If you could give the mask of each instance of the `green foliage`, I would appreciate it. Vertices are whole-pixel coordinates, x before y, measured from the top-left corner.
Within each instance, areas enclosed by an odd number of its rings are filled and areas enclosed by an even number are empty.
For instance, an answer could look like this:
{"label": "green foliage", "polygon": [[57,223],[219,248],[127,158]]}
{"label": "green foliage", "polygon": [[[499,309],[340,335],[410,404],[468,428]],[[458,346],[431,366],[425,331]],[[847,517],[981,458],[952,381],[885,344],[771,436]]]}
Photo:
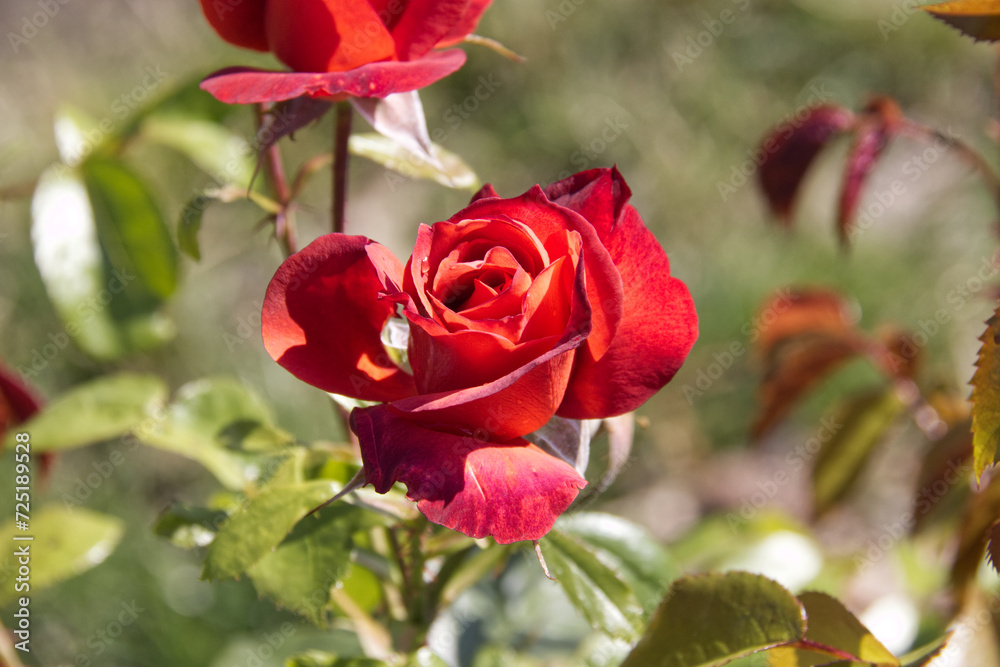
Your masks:
{"label": "green foliage", "polygon": [[[124,528],[123,522],[117,518],[81,508],[69,509],[53,506],[47,506],[30,514],[30,532],[16,530],[14,516],[0,527],[0,538],[11,548],[26,546],[30,549],[30,591],[32,595],[64,580],[82,573],[100,564],[114,551],[122,536]],[[11,579],[0,590],[0,605],[5,605],[22,595],[16,591]],[[31,541],[13,541],[16,536],[31,536]]]}
{"label": "green foliage", "polygon": [[555,528],[541,542],[545,560],[552,574],[560,583],[570,600],[594,628],[617,638],[633,640],[639,636],[642,620],[642,608],[636,595],[623,578],[610,567],[599,559],[593,551],[576,538]]}
{"label": "green foliage", "polygon": [[972,380],[973,390],[971,399],[973,404],[974,459],[976,477],[981,477],[985,470],[994,463],[1000,448],[1000,308],[988,322],[986,330],[980,338],[982,345],[978,358],[976,371]]}
{"label": "green foliage", "polygon": [[[167,388],[157,376],[123,373],[116,375],[108,375],[78,386],[56,399],[24,426],[32,434],[33,448],[36,452],[49,452],[84,446],[118,437],[139,427],[153,417],[167,399]],[[7,437],[6,446],[13,449],[14,433]]]}
{"label": "green foliage", "polygon": [[450,188],[474,190],[479,187],[479,181],[474,171],[457,155],[439,146],[432,144],[434,156],[438,161],[437,165],[425,157],[417,154],[396,142],[376,133],[354,134],[350,139],[349,148],[352,154],[369,159],[408,178],[424,179],[433,181]]}
{"label": "green foliage", "polygon": [[799,602],[786,590],[776,583],[759,575],[735,572],[722,575],[714,574],[683,578],[675,582],[654,615],[646,632],[621,667],[707,667],[721,665],[738,657],[779,645],[799,641],[805,636],[806,626],[805,614]]}
{"label": "green foliage", "polygon": [[863,395],[852,400],[845,410],[831,439],[823,445],[813,471],[814,512],[822,514],[844,498],[870,458],[877,445],[882,441],[890,427],[904,410],[904,406],[893,390],[880,393]]}

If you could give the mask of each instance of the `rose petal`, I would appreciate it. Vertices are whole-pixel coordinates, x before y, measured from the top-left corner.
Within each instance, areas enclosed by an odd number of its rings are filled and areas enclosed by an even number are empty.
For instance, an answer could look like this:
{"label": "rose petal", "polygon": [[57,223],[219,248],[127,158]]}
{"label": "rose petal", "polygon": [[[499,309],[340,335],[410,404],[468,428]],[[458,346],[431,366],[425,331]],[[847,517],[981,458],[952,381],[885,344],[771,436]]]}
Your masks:
{"label": "rose petal", "polygon": [[460,42],[469,34],[473,33],[482,15],[490,5],[492,0],[470,0],[463,15],[461,20],[455,25],[445,37],[438,42],[438,47],[444,47],[451,46]]}
{"label": "rose petal", "polygon": [[462,23],[469,0],[411,0],[398,23],[392,31],[392,37],[395,41],[397,59],[404,61],[420,58],[433,49],[454,28]]}
{"label": "rose petal", "polygon": [[329,234],[319,238],[280,266],[267,289],[262,316],[264,345],[271,357],[301,380],[327,391],[363,400],[388,401],[415,394],[413,378],[394,364],[388,356],[381,341],[382,328],[395,311],[396,303],[378,296],[393,282],[398,285],[401,265],[390,253],[365,237]]}
{"label": "rose petal", "polygon": [[350,426],[358,436],[367,480],[380,493],[386,493],[396,481],[406,484],[408,496],[430,520],[475,538],[491,536],[500,544],[541,539],[587,483],[571,466],[521,439],[489,443],[466,436],[432,430],[397,416],[385,407],[353,410]]}
{"label": "rose petal", "polygon": [[292,69],[299,72],[342,72],[373,62],[394,59],[395,47],[392,37],[377,13],[367,0],[271,0],[266,7],[266,29],[270,48],[278,58]]}
{"label": "rose petal", "polygon": [[470,201],[470,204],[476,202],[481,199],[490,198],[499,198],[499,195],[491,184],[487,183],[476,193],[475,193]]}
{"label": "rose petal", "polygon": [[697,338],[697,317],[692,299],[685,285],[670,275],[668,258],[653,234],[647,229],[637,211],[627,203],[632,193],[616,168],[583,172],[549,187],[546,192],[556,203],[576,210],[592,223],[621,275],[624,288],[624,315],[612,346],[599,358],[586,344],[578,351],[575,371],[558,415],[579,419],[605,418],[634,410],[668,382],[680,367]]}
{"label": "rose petal", "polygon": [[593,310],[592,329],[586,345],[597,359],[602,355],[616,335],[623,310],[623,290],[621,276],[592,224],[571,209],[552,203],[539,187],[535,186],[525,194],[513,199],[487,198],[477,199],[468,207],[452,217],[451,221],[497,217],[508,217],[531,228],[547,249],[555,244],[549,251],[553,257],[559,256],[566,243],[565,229],[578,232],[583,242],[583,259],[586,269],[587,294]]}
{"label": "rose petal", "polygon": [[[581,269],[577,273],[571,298],[572,305],[569,322],[560,340],[551,348],[499,379],[478,386],[418,396],[397,401],[390,405],[391,409],[406,414],[408,419],[431,424],[447,423],[478,433],[481,439],[507,439],[524,435],[538,429],[550,419],[562,401],[572,367],[573,354],[590,333],[590,307],[586,298],[584,273]],[[405,311],[411,322],[411,364],[418,379],[436,368],[438,360],[425,354],[423,338],[434,323],[411,312]],[[480,357],[467,367],[456,366],[450,369],[450,376],[434,374],[433,379],[442,383],[451,381],[461,386],[464,377],[489,357]],[[464,345],[436,346],[432,353],[461,355],[470,348]],[[549,345],[548,339],[543,339],[535,345]]]}
{"label": "rose petal", "polygon": [[268,0],[242,0],[238,3],[222,2],[218,0],[201,0],[201,6],[206,19],[219,35],[226,41],[237,46],[267,52],[269,48],[265,26],[265,8]]}
{"label": "rose petal", "polygon": [[465,63],[466,55],[460,48],[444,51],[432,52],[417,61],[399,62],[394,61],[369,63],[348,71],[312,73],[269,71],[250,68],[227,68],[214,73],[201,82],[201,87],[223,102],[233,104],[245,104],[292,99],[304,95],[315,97],[342,97],[346,96],[383,98],[395,93],[412,91],[426,86],[456,71]]}

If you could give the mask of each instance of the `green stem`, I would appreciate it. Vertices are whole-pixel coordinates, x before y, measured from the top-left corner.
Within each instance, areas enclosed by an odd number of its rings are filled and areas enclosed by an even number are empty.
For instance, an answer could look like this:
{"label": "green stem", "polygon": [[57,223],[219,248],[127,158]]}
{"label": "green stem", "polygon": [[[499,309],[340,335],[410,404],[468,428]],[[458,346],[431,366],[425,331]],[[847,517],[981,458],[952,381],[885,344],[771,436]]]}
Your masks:
{"label": "green stem", "polygon": [[333,158],[332,215],[332,225],[334,233],[343,233],[345,229],[345,215],[347,186],[348,144],[351,131],[353,109],[349,102],[339,102],[336,107]]}

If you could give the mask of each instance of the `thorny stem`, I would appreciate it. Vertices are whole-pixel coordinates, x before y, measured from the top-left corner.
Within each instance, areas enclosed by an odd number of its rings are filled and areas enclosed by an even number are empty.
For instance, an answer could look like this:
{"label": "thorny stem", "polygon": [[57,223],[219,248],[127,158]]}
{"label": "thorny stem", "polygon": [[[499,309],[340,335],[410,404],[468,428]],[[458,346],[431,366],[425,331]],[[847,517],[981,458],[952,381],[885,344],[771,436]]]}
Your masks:
{"label": "thorny stem", "polygon": [[[279,147],[276,141],[265,151],[263,166],[267,182],[280,206],[280,210],[274,214],[275,235],[283,247],[286,255],[294,254],[297,250],[297,245],[294,220],[291,209],[291,192],[289,188]],[[261,104],[255,108],[258,131],[263,127],[265,116],[270,110],[270,105]]]}
{"label": "thorny stem", "polygon": [[345,228],[345,217],[347,182],[348,152],[348,145],[351,129],[353,110],[349,102],[338,102],[336,106],[333,158],[332,209],[332,232],[337,233],[343,233]]}

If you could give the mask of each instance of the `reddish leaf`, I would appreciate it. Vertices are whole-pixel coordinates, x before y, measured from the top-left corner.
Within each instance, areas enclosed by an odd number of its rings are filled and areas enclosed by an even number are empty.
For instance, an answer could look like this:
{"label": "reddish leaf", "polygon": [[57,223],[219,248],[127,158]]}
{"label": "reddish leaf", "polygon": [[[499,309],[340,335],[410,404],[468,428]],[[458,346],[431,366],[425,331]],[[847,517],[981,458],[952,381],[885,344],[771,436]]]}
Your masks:
{"label": "reddish leaf", "polygon": [[770,354],[774,346],[785,340],[806,334],[827,334],[838,335],[855,330],[856,319],[847,301],[834,291],[822,289],[805,289],[801,290],[779,290],[765,302],[757,319],[760,324],[758,347],[765,356]]}
{"label": "reddish leaf", "polygon": [[886,97],[879,97],[872,101],[866,109],[865,114],[856,131],[854,142],[848,155],[838,214],[838,227],[841,243],[846,244],[851,237],[852,226],[863,186],[895,132],[902,115],[901,111],[895,101]]}
{"label": "reddish leaf", "polygon": [[959,30],[966,35],[978,40],[989,41],[1000,41],[1000,3],[996,0],[953,0],[947,2],[923,8],[932,15]]}
{"label": "reddish leaf", "polygon": [[995,461],[1000,443],[1000,307],[987,323],[987,329],[979,339],[983,344],[976,364],[977,368],[972,380],[972,430],[974,434],[974,460],[977,479]]}
{"label": "reddish leaf", "polygon": [[322,117],[332,107],[332,103],[328,101],[309,97],[299,97],[280,102],[264,115],[262,124],[257,136],[257,141],[259,145],[259,152],[261,156],[282,138],[289,135]]}
{"label": "reddish leaf", "polygon": [[757,320],[762,327],[758,345],[764,357],[767,370],[759,391],[762,411],[753,429],[754,436],[758,437],[773,426],[789,412],[799,398],[843,363],[863,350],[866,343],[854,327],[855,320],[845,299],[830,290],[780,291],[766,303]]}
{"label": "reddish leaf", "polygon": [[877,336],[878,344],[876,350],[876,359],[883,370],[893,377],[901,379],[914,379],[922,363],[924,348],[916,343],[910,333],[891,327],[883,329]]}
{"label": "reddish leaf", "polygon": [[791,211],[798,191],[807,170],[821,150],[836,135],[849,129],[854,124],[854,116],[849,110],[833,105],[824,105],[809,110],[805,118],[789,120],[776,127],[763,142],[760,151],[765,156],[759,170],[759,181],[771,209],[783,225],[791,226]]}

